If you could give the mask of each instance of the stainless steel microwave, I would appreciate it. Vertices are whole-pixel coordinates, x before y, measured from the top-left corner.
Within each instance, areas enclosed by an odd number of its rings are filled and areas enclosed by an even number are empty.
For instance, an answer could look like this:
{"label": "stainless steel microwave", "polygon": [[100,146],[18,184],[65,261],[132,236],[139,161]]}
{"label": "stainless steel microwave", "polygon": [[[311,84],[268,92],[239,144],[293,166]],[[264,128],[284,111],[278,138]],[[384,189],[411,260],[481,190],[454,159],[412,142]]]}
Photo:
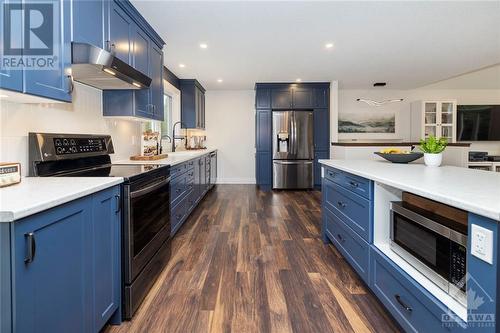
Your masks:
{"label": "stainless steel microwave", "polygon": [[431,213],[427,214],[423,211],[402,202],[391,202],[390,236],[391,240],[391,249],[421,273],[459,302],[466,305],[467,234],[460,230],[453,220],[441,219]]}

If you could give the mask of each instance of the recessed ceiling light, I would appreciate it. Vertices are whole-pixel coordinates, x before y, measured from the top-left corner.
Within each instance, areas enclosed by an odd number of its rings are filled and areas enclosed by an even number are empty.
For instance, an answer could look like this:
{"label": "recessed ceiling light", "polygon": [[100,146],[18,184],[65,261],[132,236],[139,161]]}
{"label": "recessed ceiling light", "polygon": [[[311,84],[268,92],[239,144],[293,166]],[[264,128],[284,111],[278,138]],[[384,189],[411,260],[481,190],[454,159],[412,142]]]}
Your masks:
{"label": "recessed ceiling light", "polygon": [[185,68],[185,64],[182,63],[180,64],[179,65],[180,68]]}
{"label": "recessed ceiling light", "polygon": [[325,48],[329,49],[333,48],[334,44],[332,43],[326,43],[325,46]]}
{"label": "recessed ceiling light", "polygon": [[219,83],[222,83],[223,81],[223,79],[217,79],[218,84]]}
{"label": "recessed ceiling light", "polygon": [[208,47],[209,46],[205,43],[201,43],[200,42],[199,47],[203,49],[207,49]]}
{"label": "recessed ceiling light", "polygon": [[298,78],[294,81],[299,82],[303,81],[299,78]]}

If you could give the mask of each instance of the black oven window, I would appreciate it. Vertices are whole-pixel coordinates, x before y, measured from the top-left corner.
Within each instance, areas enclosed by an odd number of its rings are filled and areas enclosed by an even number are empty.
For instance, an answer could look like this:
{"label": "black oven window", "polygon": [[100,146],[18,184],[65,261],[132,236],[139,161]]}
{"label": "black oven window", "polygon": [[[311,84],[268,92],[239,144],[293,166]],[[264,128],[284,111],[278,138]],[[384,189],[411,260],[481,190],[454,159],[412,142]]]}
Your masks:
{"label": "black oven window", "polygon": [[147,194],[136,198],[131,199],[131,208],[133,228],[133,253],[134,257],[141,252],[158,233],[158,232],[164,228],[170,228],[169,203],[169,185],[167,184],[158,189]]}

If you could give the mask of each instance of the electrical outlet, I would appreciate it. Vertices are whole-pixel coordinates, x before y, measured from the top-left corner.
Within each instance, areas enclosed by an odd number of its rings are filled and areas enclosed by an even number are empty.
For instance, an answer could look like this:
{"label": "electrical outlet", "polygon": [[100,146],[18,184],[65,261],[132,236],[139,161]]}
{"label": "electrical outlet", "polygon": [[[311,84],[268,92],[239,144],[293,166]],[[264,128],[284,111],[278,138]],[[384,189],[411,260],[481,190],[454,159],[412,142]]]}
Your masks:
{"label": "electrical outlet", "polygon": [[473,224],[471,226],[471,254],[484,261],[490,263],[488,264],[493,264],[493,233],[492,231],[477,225]]}

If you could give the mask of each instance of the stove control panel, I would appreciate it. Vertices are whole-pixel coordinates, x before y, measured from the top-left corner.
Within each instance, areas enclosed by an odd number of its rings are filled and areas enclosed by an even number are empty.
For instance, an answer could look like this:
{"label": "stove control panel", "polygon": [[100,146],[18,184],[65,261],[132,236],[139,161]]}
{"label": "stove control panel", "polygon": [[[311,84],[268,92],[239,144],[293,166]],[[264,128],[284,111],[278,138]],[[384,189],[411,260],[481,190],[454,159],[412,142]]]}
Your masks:
{"label": "stove control panel", "polygon": [[70,138],[58,137],[53,139],[56,155],[80,154],[85,153],[106,152],[107,148],[105,138],[101,138],[97,137],[93,138]]}

